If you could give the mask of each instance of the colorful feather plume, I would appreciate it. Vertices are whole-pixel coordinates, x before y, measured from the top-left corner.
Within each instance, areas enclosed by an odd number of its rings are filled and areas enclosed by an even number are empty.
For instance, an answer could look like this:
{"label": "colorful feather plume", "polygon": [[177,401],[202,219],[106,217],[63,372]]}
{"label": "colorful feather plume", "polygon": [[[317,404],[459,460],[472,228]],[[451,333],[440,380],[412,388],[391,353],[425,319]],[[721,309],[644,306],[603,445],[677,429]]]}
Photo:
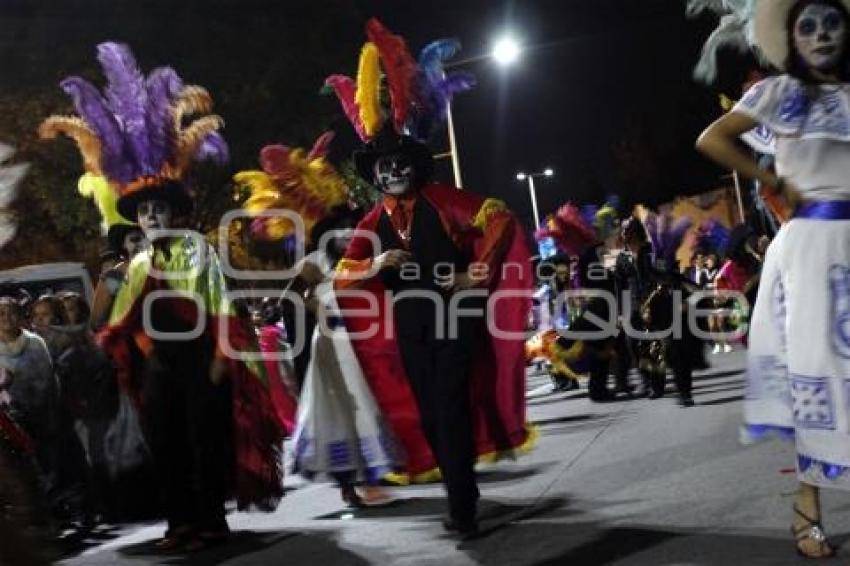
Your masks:
{"label": "colorful feather plume", "polygon": [[102,149],[101,142],[97,135],[81,118],[73,116],[51,116],[39,126],[38,135],[43,139],[53,139],[62,134],[68,136],[77,144],[84,163],[84,170],[101,176],[101,159]]}
{"label": "colorful feather plume", "polygon": [[669,213],[660,215],[649,211],[643,222],[651,242],[656,261],[663,260],[667,269],[675,265],[676,254],[693,222],[690,217],[682,217],[675,221]]}
{"label": "colorful feather plume", "polygon": [[206,90],[197,86],[186,86],[174,70],[168,67],[156,68],[145,78],[127,45],[107,41],[97,46],[97,57],[107,81],[103,96],[94,85],[78,77],[69,77],[59,84],[72,99],[80,117],[53,116],[44,121],[40,129],[42,137],[51,138],[61,133],[73,138],[78,144],[88,172],[106,177],[113,186],[121,187],[143,177],[158,176],[174,179],[182,179],[193,160],[210,158],[219,161],[228,157],[227,146],[219,132],[223,125],[221,117],[207,114],[212,110],[212,100]]}
{"label": "colorful feather plume", "polygon": [[29,168],[29,164],[24,163],[11,165],[5,163],[14,156],[15,151],[13,147],[0,142],[0,247],[6,245],[15,235],[17,231],[17,218],[10,208],[17,196],[19,184]]}
{"label": "colorful feather plume", "polygon": [[255,218],[251,227],[252,234],[256,239],[281,240],[296,234],[296,224],[289,218],[279,216],[265,217],[260,216],[270,209],[286,209],[299,214],[304,224],[306,235],[310,233],[314,225],[323,218],[335,207],[348,203],[348,192],[346,183],[325,158],[331,137],[327,132],[319,138],[309,153],[302,149],[278,145],[267,146],[261,150],[260,157],[261,171],[244,171],[236,174],[233,179],[237,184],[248,189],[251,193],[244,206],[245,210]]}
{"label": "colorful feather plume", "polygon": [[359,64],[357,79],[357,88],[355,96],[355,102],[359,110],[360,119],[367,136],[371,139],[379,132],[383,124],[383,116],[380,103],[380,94],[381,74],[378,48],[372,42],[367,42],[362,49]]}
{"label": "colorful feather plume", "polygon": [[[443,64],[460,52],[460,43],[455,39],[441,39],[428,44],[420,53],[418,61],[413,58],[403,38],[390,32],[379,20],[373,18],[368,21],[366,29],[368,40],[361,51],[356,85],[350,77],[343,75],[332,75],[325,80],[325,88],[335,92],[347,117],[362,140],[367,142],[374,138],[384,125],[387,116],[391,116],[395,133],[410,135],[420,140],[427,140],[445,120],[451,99],[456,94],[474,88],[475,80],[471,74],[462,72],[446,73]],[[386,77],[385,83],[389,96],[382,96],[381,69]]]}
{"label": "colorful feather plume", "polygon": [[417,73],[417,67],[416,62],[408,50],[405,40],[401,36],[391,33],[377,18],[372,18],[367,22],[366,31],[369,41],[376,45],[382,62],[390,95],[394,125],[397,132],[402,132],[406,126],[413,103],[415,94],[414,85]]}
{"label": "colorful feather plume", "polygon": [[548,216],[544,225],[534,233],[538,242],[550,236],[560,251],[572,255],[577,255],[598,241],[594,228],[586,222],[580,209],[571,203],[567,203],[559,208],[555,214]]}

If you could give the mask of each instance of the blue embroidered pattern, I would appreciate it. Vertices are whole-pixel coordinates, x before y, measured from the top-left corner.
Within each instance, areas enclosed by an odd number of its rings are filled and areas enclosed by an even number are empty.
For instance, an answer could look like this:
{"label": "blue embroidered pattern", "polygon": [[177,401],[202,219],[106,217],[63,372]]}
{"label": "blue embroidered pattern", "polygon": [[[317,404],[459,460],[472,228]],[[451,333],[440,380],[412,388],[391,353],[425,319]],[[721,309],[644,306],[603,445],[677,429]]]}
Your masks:
{"label": "blue embroidered pattern", "polygon": [[791,407],[792,403],[791,393],[789,387],[787,367],[778,357],[771,355],[751,356],[748,366],[748,372],[746,398],[750,400],[763,399],[779,399],[784,406]]}
{"label": "blue embroidered pattern", "polygon": [[833,347],[838,355],[846,359],[850,358],[850,268],[839,265],[832,265],[829,270],[830,300],[832,307],[831,339]]}
{"label": "blue embroidered pattern", "polygon": [[792,375],[791,380],[791,390],[793,401],[793,413],[795,422],[798,427],[807,429],[836,430],[836,419],[832,395],[827,378],[811,377]]}
{"label": "blue embroidered pattern", "polygon": [[778,274],[773,281],[773,287],[771,295],[771,310],[773,317],[776,330],[779,336],[780,347],[785,350],[787,346],[785,327],[787,312],[785,302],[785,291],[781,278]]}

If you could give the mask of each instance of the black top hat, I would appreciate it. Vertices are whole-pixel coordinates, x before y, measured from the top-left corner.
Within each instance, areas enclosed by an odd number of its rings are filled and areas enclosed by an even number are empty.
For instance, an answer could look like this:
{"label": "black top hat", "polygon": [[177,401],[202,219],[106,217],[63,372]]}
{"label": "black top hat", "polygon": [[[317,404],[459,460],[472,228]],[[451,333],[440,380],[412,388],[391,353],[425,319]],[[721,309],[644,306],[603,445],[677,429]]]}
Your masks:
{"label": "black top hat", "polygon": [[370,183],[374,183],[374,166],[378,159],[383,156],[401,153],[407,155],[412,161],[415,172],[414,184],[417,189],[429,181],[433,172],[434,165],[433,156],[430,149],[423,143],[410,136],[398,134],[390,128],[385,128],[361,150],[354,152],[353,158],[359,175]]}
{"label": "black top hat", "polygon": [[140,203],[152,200],[160,200],[170,203],[174,216],[182,216],[190,213],[194,204],[183,183],[177,180],[160,177],[144,177],[126,186],[121,188],[121,195],[117,202],[117,210],[125,218],[132,220],[137,219],[137,208]]}

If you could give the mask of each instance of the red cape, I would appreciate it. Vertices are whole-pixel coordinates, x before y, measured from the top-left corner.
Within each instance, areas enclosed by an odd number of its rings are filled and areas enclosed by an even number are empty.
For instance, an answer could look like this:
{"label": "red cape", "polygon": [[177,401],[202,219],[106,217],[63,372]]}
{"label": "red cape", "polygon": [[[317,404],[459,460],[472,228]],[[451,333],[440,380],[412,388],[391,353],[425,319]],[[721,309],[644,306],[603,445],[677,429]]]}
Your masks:
{"label": "red cape", "polygon": [[[275,380],[269,380],[259,363],[253,370],[239,360],[227,358],[228,376],[231,382],[234,432],[235,474],[230,487],[239,509],[255,507],[265,511],[273,511],[283,495],[282,455],[285,425],[279,417],[287,409],[280,407],[280,395],[275,394]],[[162,280],[148,276],[141,290],[126,315],[120,320],[102,329],[97,335],[98,344],[109,354],[115,364],[119,386],[129,395],[143,415],[145,410],[141,394],[144,378],[143,361],[134,356],[131,341],[143,355],[150,355],[154,342],[145,334],[142,322],[142,306],[145,295],[166,285]],[[250,332],[243,321],[232,315],[207,313],[206,327],[218,342],[221,317],[228,330],[228,339],[232,348],[239,352],[255,350]],[[168,302],[172,313],[193,325],[199,316],[195,302],[188,299],[169,297],[158,300]],[[209,351],[211,359],[215,352]]]}
{"label": "red cape", "polygon": [[[478,459],[494,460],[503,457],[513,457],[518,449],[529,447],[533,441],[532,432],[525,422],[525,374],[524,337],[508,341],[489,334],[474,356],[470,385]],[[346,325],[351,333],[362,332],[377,323],[379,330],[372,339],[352,339],[352,344],[380,408],[405,453],[407,473],[414,477],[433,470],[438,466],[422,431],[418,410],[392,330],[385,333],[387,323],[392,324],[392,314],[385,312],[384,296],[385,288],[380,278],[371,278],[358,288],[377,294],[379,307],[377,317],[346,316]],[[491,280],[488,291],[516,291],[519,296],[500,299],[494,311],[496,328],[523,336],[531,303],[533,284],[532,267],[522,225],[504,209],[496,214],[508,215],[507,229],[510,233],[505,253],[497,265],[499,271]],[[445,185],[434,184],[421,189],[419,198],[426,198],[438,213],[444,227],[458,246],[477,259],[487,242],[484,232],[473,227],[473,222],[489,201],[476,194]],[[383,207],[379,204],[358,225],[359,230],[375,232]],[[367,302],[364,298],[338,297],[342,310],[366,308]],[[347,254],[362,255],[355,248],[361,244],[355,239]]]}

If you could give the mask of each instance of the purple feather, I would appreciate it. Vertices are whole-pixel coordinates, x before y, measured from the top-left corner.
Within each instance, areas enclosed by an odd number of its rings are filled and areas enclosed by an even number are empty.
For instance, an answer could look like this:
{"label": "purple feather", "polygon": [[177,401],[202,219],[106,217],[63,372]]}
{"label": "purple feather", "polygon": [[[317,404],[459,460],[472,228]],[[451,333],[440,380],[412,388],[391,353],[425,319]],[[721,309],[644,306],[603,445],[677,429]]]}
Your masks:
{"label": "purple feather", "polygon": [[174,125],[171,112],[172,104],[179,94],[183,87],[183,81],[171,67],[161,67],[152,71],[146,80],[147,102],[145,111],[147,118],[150,159],[158,167],[168,159],[172,152],[173,148]]}
{"label": "purple feather", "polygon": [[161,161],[155,162],[148,133],[146,112],[147,102],[147,91],[144,78],[138,67],[131,51],[126,45],[112,42],[99,43],[97,58],[101,64],[108,83],[105,93],[111,108],[124,132],[127,145],[133,155],[136,167],[135,176],[153,175],[159,172]]}
{"label": "purple feather", "polygon": [[124,138],[119,125],[99,91],[90,83],[79,77],[68,77],[60,83],[61,88],[71,97],[78,113],[95,132],[102,143],[102,167],[107,176],[121,182],[130,182],[133,178],[133,171],[126,157]]}
{"label": "purple feather", "polygon": [[223,137],[217,132],[212,132],[205,137],[198,149],[194,157],[198,161],[203,161],[207,160],[220,165],[226,164],[230,160],[229,148]]}
{"label": "purple feather", "polygon": [[599,206],[591,204],[581,206],[580,210],[582,218],[586,222],[588,226],[596,226],[596,215],[599,210]]}

